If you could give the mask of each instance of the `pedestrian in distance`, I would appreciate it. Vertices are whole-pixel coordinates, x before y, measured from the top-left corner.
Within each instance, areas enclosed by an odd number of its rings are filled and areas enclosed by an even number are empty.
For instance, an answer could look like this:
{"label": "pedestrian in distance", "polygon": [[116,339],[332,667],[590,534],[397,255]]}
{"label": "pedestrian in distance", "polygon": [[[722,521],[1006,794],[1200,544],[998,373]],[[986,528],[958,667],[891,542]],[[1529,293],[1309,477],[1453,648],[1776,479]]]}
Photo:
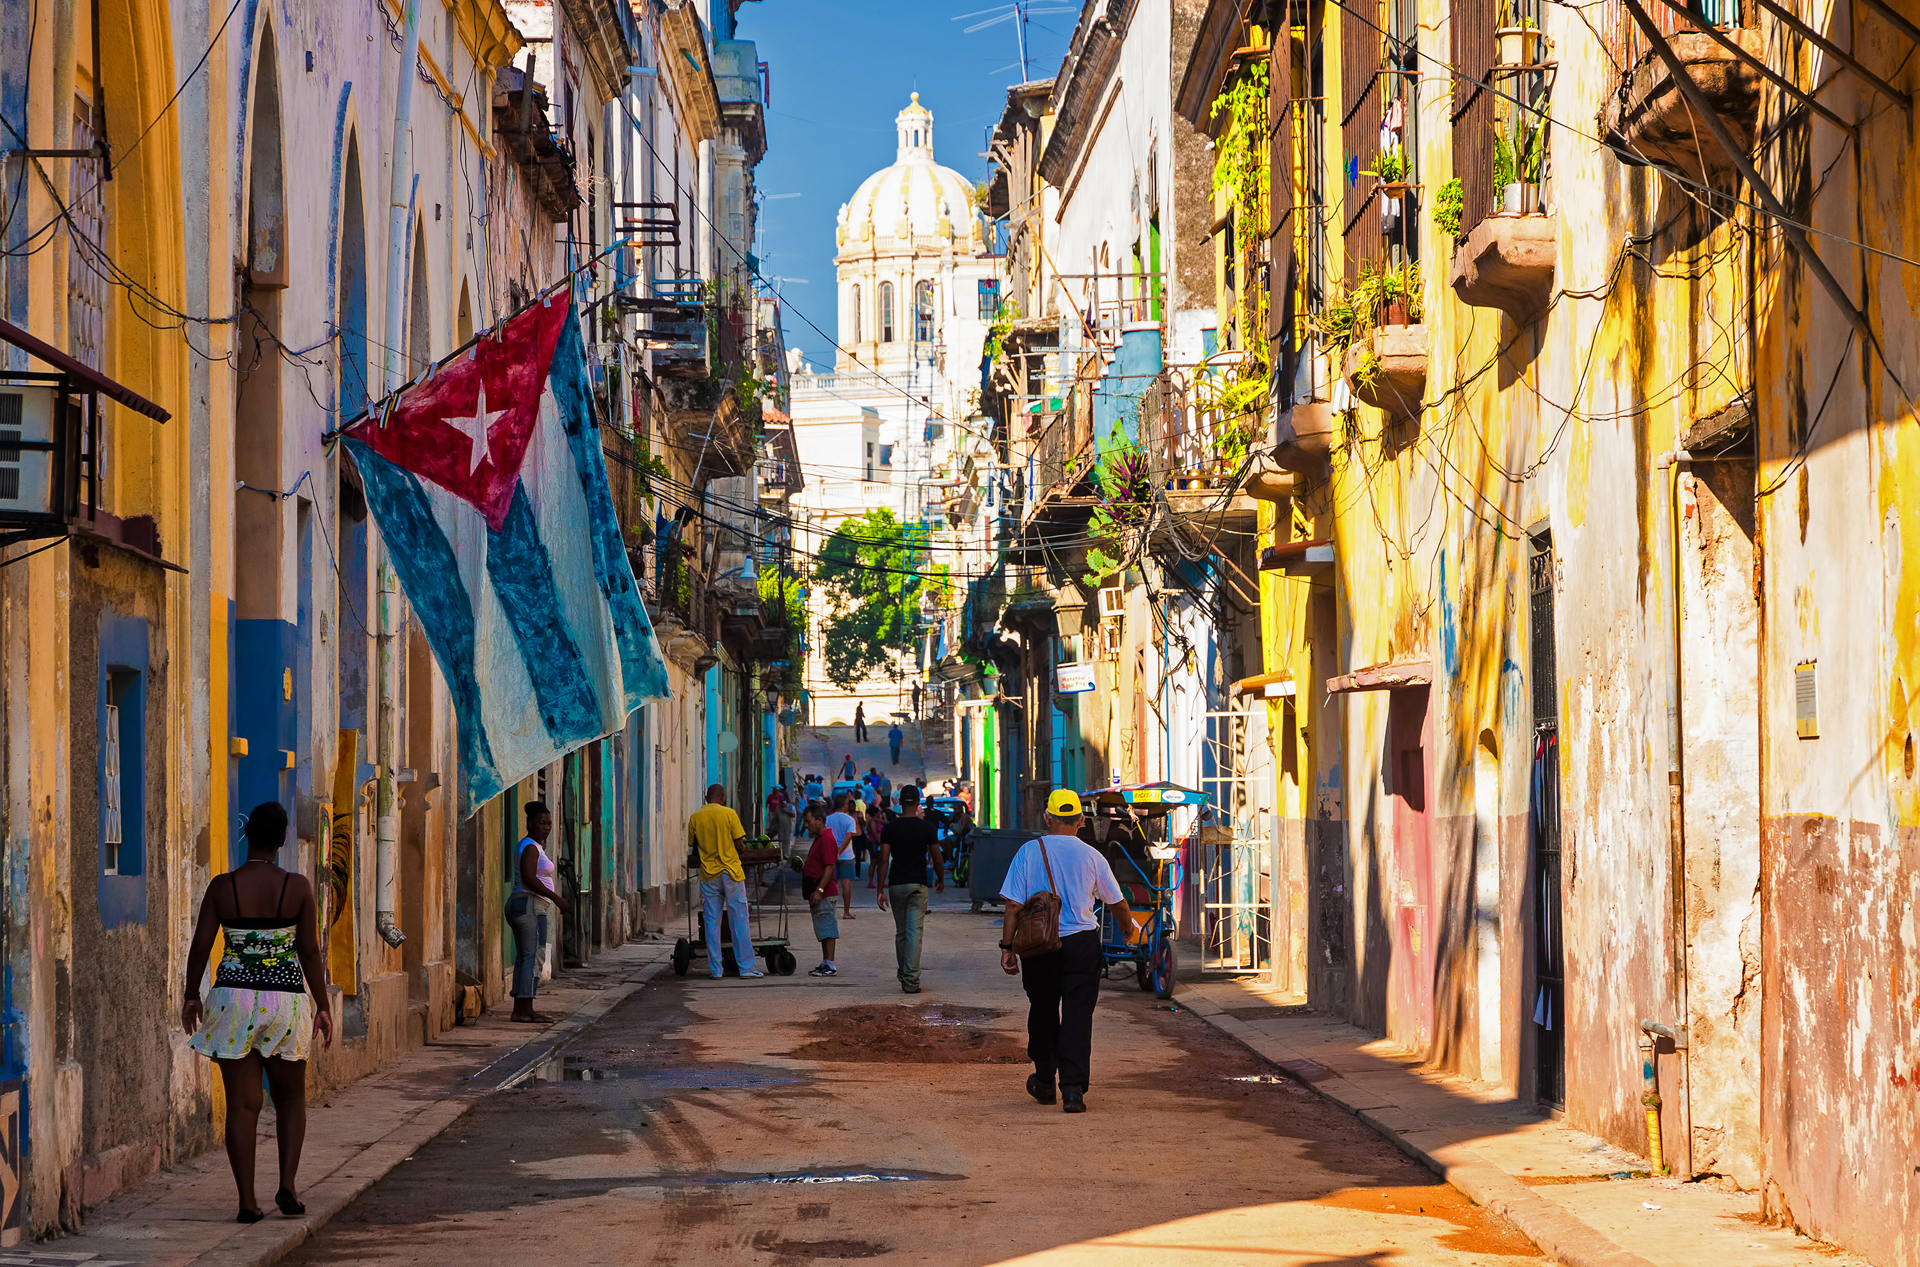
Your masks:
{"label": "pedestrian in distance", "polygon": [[892,909],[896,930],[897,975],[904,993],[920,994],[920,962],[925,920],[930,902],[927,880],[930,867],[934,878],[933,891],[944,893],[944,866],[934,825],[922,815],[918,788],[908,787],[900,792],[900,812],[883,829],[876,872],[886,871],[886,886],[878,891],[877,900],[880,910]]}
{"label": "pedestrian in distance", "polygon": [[803,789],[803,798],[809,802],[818,801],[824,798],[825,791],[822,776],[816,775],[809,775]]}
{"label": "pedestrian in distance", "polygon": [[[1074,835],[1083,817],[1083,806],[1073,790],[1055,789],[1046,804],[1046,834],[1024,844],[1013,859],[1000,892],[1005,906],[1000,954],[1004,972],[1019,975],[1029,1000],[1028,1051],[1036,1071],[1027,1079],[1027,1092],[1042,1104],[1054,1104],[1056,1085],[1064,1112],[1085,1112],[1084,1094],[1090,1083],[1092,1024],[1104,962],[1095,897],[1109,905],[1122,929],[1133,926],[1125,895],[1104,856]],[[1058,948],[1021,959],[1013,947],[1022,908],[1047,891],[1058,898]]]}
{"label": "pedestrian in distance", "polygon": [[554,888],[557,866],[543,848],[553,829],[553,816],[545,804],[536,800],[524,806],[525,834],[517,846],[513,882],[504,913],[515,940],[515,962],[511,993],[515,1003],[508,1020],[519,1023],[552,1024],[552,1016],[534,1011],[540,967],[549,941],[548,918],[540,904],[543,898],[568,915],[571,907]]}
{"label": "pedestrian in distance", "polygon": [[747,833],[736,812],[725,804],[725,788],[716,782],[707,789],[705,805],[688,818],[689,849],[697,854],[708,959],[712,978],[719,979],[724,975],[721,916],[723,903],[732,931],[733,950],[740,977],[759,978],[766,974],[757,967],[752,942],[743,866],[738,851]]}
{"label": "pedestrian in distance", "polygon": [[856,706],[854,721],[855,739],[857,743],[868,743],[868,727],[864,710],[864,702],[859,702]]}
{"label": "pedestrian in distance", "polygon": [[878,771],[876,767],[871,767],[869,773],[877,792],[882,799],[889,796],[892,790],[890,778]]}
{"label": "pedestrian in distance", "polygon": [[904,733],[896,720],[888,731],[888,741],[892,763],[897,766],[904,738]]}
{"label": "pedestrian in distance", "polygon": [[912,713],[914,720],[919,720],[922,698],[922,685],[916,681],[911,690]]}
{"label": "pedestrian in distance", "polygon": [[[853,800],[849,793],[842,793],[835,798],[832,811],[825,819],[825,824],[833,833],[837,846],[836,877],[843,882],[854,878],[855,862],[853,841],[859,826],[851,811]],[[848,920],[855,918],[851,908],[851,885],[843,883],[841,887],[843,898],[843,913]]]}
{"label": "pedestrian in distance", "polygon": [[881,869],[878,860],[882,836],[886,824],[894,815],[890,809],[883,803],[868,815],[867,832],[864,838],[865,851],[870,860],[867,866],[867,888],[879,889]]}
{"label": "pedestrian in distance", "polygon": [[768,819],[774,838],[783,844],[793,838],[793,824],[788,810],[789,802],[785,788],[776,783],[770,791],[767,798]]}
{"label": "pedestrian in distance", "polygon": [[[203,897],[187,960],[180,1021],[194,1049],[214,1060],[220,1069],[226,1098],[225,1145],[239,1195],[237,1223],[254,1223],[263,1218],[254,1187],[256,1136],[264,1080],[274,1103],[279,1165],[278,1209],[290,1217],[306,1212],[297,1198],[297,1176],[306,1126],[305,1075],[314,1031],[330,1047],[333,1030],[329,996],[317,932],[317,902],[307,878],[281,869],[273,859],[286,838],[287,813],[276,801],[258,805],[246,819],[247,860],[239,868],[213,879]],[[225,949],[205,1004],[200,991],[216,934],[223,934]]]}
{"label": "pedestrian in distance", "polygon": [[851,753],[846,753],[838,776],[841,781],[850,781],[855,779],[857,774],[857,768]]}
{"label": "pedestrian in distance", "polygon": [[826,825],[824,807],[812,802],[805,812],[803,830],[812,834],[812,844],[802,867],[803,895],[809,906],[813,928],[822,948],[822,962],[809,972],[809,976],[822,977],[838,975],[834,961],[838,937],[835,900],[841,890],[837,875],[839,843]]}

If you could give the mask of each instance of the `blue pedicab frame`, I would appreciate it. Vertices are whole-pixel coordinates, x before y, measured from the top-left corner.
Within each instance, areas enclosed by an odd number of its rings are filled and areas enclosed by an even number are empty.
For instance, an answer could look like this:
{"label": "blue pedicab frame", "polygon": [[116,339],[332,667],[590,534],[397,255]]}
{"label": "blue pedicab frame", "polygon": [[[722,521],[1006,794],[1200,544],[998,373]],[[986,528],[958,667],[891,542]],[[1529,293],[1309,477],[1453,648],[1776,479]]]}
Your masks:
{"label": "blue pedicab frame", "polygon": [[1081,795],[1087,813],[1131,827],[1132,839],[1096,845],[1112,865],[1117,881],[1129,891],[1129,903],[1135,914],[1138,937],[1129,937],[1110,908],[1101,908],[1102,956],[1107,967],[1132,963],[1139,986],[1161,998],[1171,998],[1177,969],[1173,901],[1183,875],[1178,849],[1168,830],[1164,841],[1153,841],[1147,827],[1169,817],[1176,810],[1190,808],[1204,811],[1210,803],[1207,794],[1166,782],[1097,789]]}

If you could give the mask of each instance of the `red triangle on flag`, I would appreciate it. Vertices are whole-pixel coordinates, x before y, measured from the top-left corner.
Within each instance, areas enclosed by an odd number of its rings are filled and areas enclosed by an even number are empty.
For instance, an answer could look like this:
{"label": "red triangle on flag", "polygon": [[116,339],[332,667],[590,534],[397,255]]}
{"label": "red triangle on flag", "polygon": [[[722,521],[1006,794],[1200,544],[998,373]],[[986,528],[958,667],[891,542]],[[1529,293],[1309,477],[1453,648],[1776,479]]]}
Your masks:
{"label": "red triangle on flag", "polygon": [[569,304],[562,298],[534,305],[478,339],[471,349],[403,391],[383,425],[377,412],[346,432],[383,457],[475,505],[497,532],[503,525],[538,416],[558,335],[566,320]]}

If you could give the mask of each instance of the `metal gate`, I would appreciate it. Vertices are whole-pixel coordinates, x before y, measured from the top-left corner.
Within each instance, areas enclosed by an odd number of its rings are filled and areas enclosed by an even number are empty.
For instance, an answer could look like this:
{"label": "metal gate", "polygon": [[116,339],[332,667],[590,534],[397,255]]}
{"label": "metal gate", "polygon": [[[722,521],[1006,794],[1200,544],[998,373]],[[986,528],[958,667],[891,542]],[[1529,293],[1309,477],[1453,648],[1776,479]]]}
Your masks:
{"label": "metal gate", "polygon": [[1246,733],[1249,714],[1243,710],[1207,712],[1200,790],[1208,795],[1212,817],[1196,826],[1196,874],[1203,972],[1260,973],[1271,968],[1271,915],[1272,911],[1270,797],[1261,782],[1248,773]]}
{"label": "metal gate", "polygon": [[1534,929],[1532,963],[1534,986],[1531,1014],[1535,1052],[1536,1097],[1553,1106],[1564,1102],[1565,1028],[1562,929],[1561,830],[1556,660],[1554,634],[1556,569],[1550,540],[1542,534],[1529,561],[1534,733],[1531,792]]}

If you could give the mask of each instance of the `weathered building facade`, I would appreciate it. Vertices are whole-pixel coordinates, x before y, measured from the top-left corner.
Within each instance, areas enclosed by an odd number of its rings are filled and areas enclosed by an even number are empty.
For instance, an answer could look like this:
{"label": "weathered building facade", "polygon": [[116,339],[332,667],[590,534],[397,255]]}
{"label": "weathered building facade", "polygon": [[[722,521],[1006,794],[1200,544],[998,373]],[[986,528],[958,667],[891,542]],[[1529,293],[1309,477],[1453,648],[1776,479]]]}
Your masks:
{"label": "weathered building facade", "polygon": [[[1473,0],[1356,6],[1216,0],[1194,16],[1173,56],[1172,109],[1207,140],[1212,259],[1208,372],[1173,385],[1123,390],[1124,408],[1179,421],[1140,493],[1067,460],[1031,487],[1003,571],[979,586],[976,649],[1033,682],[1036,637],[1090,628],[1109,599],[1060,587],[1062,548],[1113,550],[1131,524],[1148,544],[1110,602],[1118,628],[1134,620],[1129,587],[1203,594],[1230,655],[1228,594],[1258,616],[1258,650],[1202,683],[1209,727],[1241,697],[1266,768],[1252,795],[1267,824],[1230,824],[1219,794],[1212,831],[1260,839],[1271,976],[1325,1010],[1688,1175],[1718,1174],[1762,1195],[1766,1214],[1890,1264],[1916,1262],[1914,1152],[1915,874],[1902,835],[1912,814],[1902,517],[1912,331],[1903,124],[1917,24],[1904,6],[1724,7],[1688,19],[1666,5],[1617,0],[1586,10]],[[1010,226],[1009,289],[1039,304],[1087,190],[1036,157],[1107,117],[1149,108],[1160,87],[1130,76],[1111,102],[1069,104],[1080,37],[1054,83],[1015,89],[996,135],[994,209]],[[1085,309],[1064,321],[1038,307],[1005,318],[991,375],[1012,463],[1046,461],[1046,415],[1076,416],[1069,348],[1100,324]],[[1098,757],[1048,768],[1046,695],[1025,695],[1021,797],[1052,783],[1181,776],[1178,763],[1138,765],[1118,727],[1080,731]],[[1113,685],[1179,734],[1196,726],[1154,695],[1181,647],[1198,645],[1177,600],[1115,667]],[[1250,525],[1244,554],[1218,531],[1199,575],[1151,544],[1203,510]],[[1191,441],[1224,478],[1216,509],[1186,495],[1209,480],[1175,451]],[[1204,822],[1187,839],[1190,877],[1208,856]],[[991,629],[1037,629],[1013,656]],[[1215,930],[1186,912],[1203,949]],[[1105,5],[1102,34],[1126,30]]]}
{"label": "weathered building facade", "polygon": [[[3,658],[6,1018],[0,1111],[16,1128],[1,1240],[77,1225],[87,1206],[219,1137],[220,1084],[177,1027],[186,945],[207,881],[238,860],[238,823],[255,803],[280,800],[294,825],[283,860],[322,891],[340,1040],[311,1067],[316,1093],[358,1077],[503,996],[513,950],[500,915],[526,802],[553,804],[562,881],[579,896],[550,966],[580,961],[677,911],[684,820],[710,776],[711,648],[731,659],[753,735],[782,702],[753,691],[766,607],[751,585],[722,610],[686,583],[662,589],[661,529],[723,474],[754,483],[758,401],[782,390],[777,318],[755,299],[744,247],[752,232],[750,168],[764,146],[758,80],[723,91],[662,76],[676,62],[756,67],[726,5],[457,3],[325,6],[246,0],[231,11],[107,0],[90,9],[0,5],[7,60],[0,70],[8,203],[0,287],[9,393],[33,400],[28,374],[60,371],[93,399],[75,441],[80,496],[51,519],[30,523],[0,498],[0,636]],[[603,441],[650,612],[665,644],[697,624],[669,697],[468,815],[456,801],[456,719],[446,685],[385,553],[339,429],[525,305],[546,296],[580,305]],[[676,448],[688,410],[718,439],[710,457]]]}

